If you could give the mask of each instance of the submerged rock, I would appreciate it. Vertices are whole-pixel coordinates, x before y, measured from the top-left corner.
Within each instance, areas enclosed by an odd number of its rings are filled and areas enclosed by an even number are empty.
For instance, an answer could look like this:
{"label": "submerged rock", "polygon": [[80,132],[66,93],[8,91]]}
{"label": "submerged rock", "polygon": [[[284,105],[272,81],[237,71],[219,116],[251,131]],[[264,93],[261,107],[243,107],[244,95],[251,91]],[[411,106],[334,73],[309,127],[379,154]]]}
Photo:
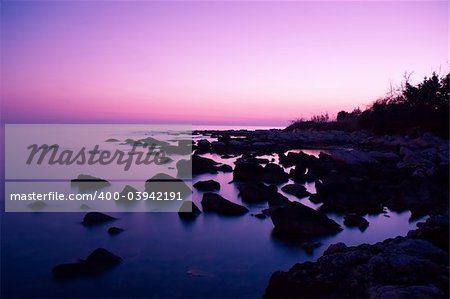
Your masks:
{"label": "submerged rock", "polygon": [[300,184],[289,184],[282,187],[281,190],[289,194],[291,194],[297,197],[298,198],[303,198],[311,195],[311,193],[307,191],[306,187]]}
{"label": "submerged rock", "polygon": [[288,205],[282,206],[274,210],[271,214],[271,218],[274,225],[274,231],[276,234],[292,238],[305,238],[315,236],[334,234],[339,232],[343,229],[335,221],[329,218],[324,214],[297,202],[293,202]]}
{"label": "submerged rock", "polygon": [[53,276],[57,279],[71,279],[83,276],[99,275],[107,271],[121,262],[122,259],[118,256],[114,254],[103,248],[97,248],[84,260],[74,263],[61,264],[56,266],[52,269]]}
{"label": "submerged rock", "polygon": [[113,217],[99,212],[89,212],[87,213],[86,213],[83,219],[82,224],[88,226],[96,225],[101,224],[115,220],[117,219]]}
{"label": "submerged rock", "polygon": [[199,181],[194,184],[193,185],[194,188],[201,191],[211,191],[220,190],[220,183],[214,180],[209,180],[205,181]]}
{"label": "submerged rock", "polygon": [[357,227],[362,231],[364,231],[369,226],[369,222],[363,217],[354,213],[351,213],[344,216],[344,224],[349,227]]}
{"label": "submerged rock", "polygon": [[188,201],[184,201],[180,208],[178,212],[178,215],[181,219],[186,220],[192,220],[194,219],[201,214],[201,211],[200,210],[194,202],[190,201],[186,200]]}
{"label": "submerged rock", "polygon": [[113,235],[117,235],[123,232],[124,230],[124,229],[117,227],[110,227],[108,230],[108,234]]}
{"label": "submerged rock", "polygon": [[237,216],[245,214],[249,211],[246,207],[239,205],[228,200],[216,193],[204,193],[201,203],[204,211],[207,212],[215,212],[219,214],[224,215]]}

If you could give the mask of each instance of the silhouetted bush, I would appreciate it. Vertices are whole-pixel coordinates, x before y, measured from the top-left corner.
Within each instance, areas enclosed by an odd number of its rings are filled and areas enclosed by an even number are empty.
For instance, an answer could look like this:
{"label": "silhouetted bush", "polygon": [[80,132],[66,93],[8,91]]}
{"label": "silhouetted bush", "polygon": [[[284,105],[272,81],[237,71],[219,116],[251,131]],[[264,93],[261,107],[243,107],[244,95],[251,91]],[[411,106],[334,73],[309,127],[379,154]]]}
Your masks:
{"label": "silhouetted bush", "polygon": [[441,78],[434,72],[430,78],[425,77],[423,81],[416,86],[411,85],[408,78],[406,78],[400,89],[392,92],[388,96],[375,101],[367,110],[361,111],[358,107],[351,112],[341,111],[337,114],[337,121],[312,121],[298,121],[291,124],[286,130],[299,129],[306,129],[328,130],[332,129],[350,131],[355,130],[366,129],[371,131],[376,134],[398,134],[417,135],[426,132],[431,132],[437,135],[448,138],[449,134],[449,85],[450,73]]}

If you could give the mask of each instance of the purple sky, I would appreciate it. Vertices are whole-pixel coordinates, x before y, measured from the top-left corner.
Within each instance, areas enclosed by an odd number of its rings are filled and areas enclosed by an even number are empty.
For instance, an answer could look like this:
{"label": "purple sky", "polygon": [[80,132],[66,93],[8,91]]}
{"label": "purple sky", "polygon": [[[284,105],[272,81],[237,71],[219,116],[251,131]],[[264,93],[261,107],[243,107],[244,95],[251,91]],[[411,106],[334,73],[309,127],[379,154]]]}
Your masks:
{"label": "purple sky", "polygon": [[76,1],[70,2],[13,1],[1,3],[1,88],[3,122],[169,122],[203,124],[285,125],[292,119],[328,112],[334,114],[339,111],[361,107],[386,94],[390,83],[399,84],[404,73],[414,71],[413,81],[418,81],[433,71],[448,71],[448,2],[276,2],[174,2]]}

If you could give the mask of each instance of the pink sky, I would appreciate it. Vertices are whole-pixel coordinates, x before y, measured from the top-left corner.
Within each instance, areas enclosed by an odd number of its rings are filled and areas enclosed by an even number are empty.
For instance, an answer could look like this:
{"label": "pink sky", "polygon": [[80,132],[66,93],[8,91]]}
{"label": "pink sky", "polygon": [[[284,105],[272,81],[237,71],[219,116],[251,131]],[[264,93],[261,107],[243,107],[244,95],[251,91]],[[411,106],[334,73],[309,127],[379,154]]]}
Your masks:
{"label": "pink sky", "polygon": [[213,124],[284,125],[293,119],[328,112],[332,114],[359,106],[363,107],[387,92],[390,83],[399,84],[405,71],[414,73],[412,77],[416,82],[433,71],[448,71],[448,2],[278,2],[274,1],[264,2],[140,2],[111,1],[97,2],[16,1],[1,3],[1,89],[3,122],[165,122]]}

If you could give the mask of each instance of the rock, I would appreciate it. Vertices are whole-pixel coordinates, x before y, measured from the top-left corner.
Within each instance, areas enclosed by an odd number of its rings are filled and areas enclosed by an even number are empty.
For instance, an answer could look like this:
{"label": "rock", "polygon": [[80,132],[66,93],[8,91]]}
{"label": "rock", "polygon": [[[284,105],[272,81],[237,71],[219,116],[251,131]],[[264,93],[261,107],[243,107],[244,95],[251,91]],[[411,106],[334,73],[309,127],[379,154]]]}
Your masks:
{"label": "rock", "polygon": [[87,213],[86,213],[83,219],[82,224],[88,226],[96,225],[101,224],[115,220],[117,219],[113,217],[99,212],[89,212]]}
{"label": "rock", "polygon": [[349,227],[357,227],[362,231],[364,231],[369,226],[369,222],[363,217],[354,213],[351,213],[344,216],[344,224]]}
{"label": "rock", "polygon": [[182,178],[186,177],[189,178],[193,175],[198,175],[208,173],[212,174],[216,174],[218,170],[217,169],[217,165],[220,164],[211,159],[199,156],[200,155],[192,155],[191,160],[179,160],[176,165],[178,172],[178,177]]}
{"label": "rock", "polygon": [[167,174],[163,173],[159,173],[154,176],[145,182],[145,191],[149,193],[154,192],[180,192],[182,198],[191,195],[192,191],[182,179],[175,178]]}
{"label": "rock", "polygon": [[143,145],[145,145],[149,147],[152,146],[159,146],[164,147],[162,146],[167,146],[171,145],[169,143],[165,141],[161,141],[151,137],[147,137],[142,139],[141,139],[137,141],[139,143]]}
{"label": "rock", "polygon": [[83,276],[99,275],[107,271],[121,262],[122,259],[114,254],[103,248],[96,248],[87,258],[76,263],[61,264],[56,266],[52,269],[53,276],[57,279],[71,279]]}
{"label": "rock", "polygon": [[109,186],[110,184],[108,181],[94,176],[82,174],[80,174],[76,179],[72,179],[71,182],[71,186],[76,187],[77,187],[82,190],[95,190],[103,188]]}
{"label": "rock", "polygon": [[430,242],[434,245],[448,252],[449,250],[449,217],[448,213],[441,215],[433,215],[428,218],[425,222],[421,222],[417,223],[418,229],[408,232],[408,237],[416,239],[421,239],[426,240]]}
{"label": "rock", "polygon": [[289,180],[288,175],[284,170],[283,168],[276,164],[272,163],[268,163],[264,168],[263,170],[264,172],[262,176],[262,180],[265,182],[270,183],[283,183],[288,181]]}
{"label": "rock", "polygon": [[269,192],[270,188],[265,185],[264,183],[260,182],[251,182],[247,183],[242,183],[238,185],[239,195],[242,199],[244,201],[250,203],[255,203],[264,202],[268,200],[269,196]]}
{"label": "rock", "polygon": [[449,254],[427,241],[419,239],[412,239],[408,237],[397,237],[371,245],[365,244],[357,246],[349,247],[342,243],[331,245],[316,262],[306,262],[294,265],[288,272],[277,271],[273,273],[268,286],[263,297],[268,298],[404,298],[448,298],[448,274]]}
{"label": "rock", "polygon": [[256,218],[261,219],[265,219],[266,217],[267,216],[263,213],[259,213],[255,214],[252,214],[252,216],[254,216]]}
{"label": "rock", "polygon": [[226,164],[222,164],[222,165],[216,167],[217,170],[222,172],[227,173],[233,172],[233,170],[232,166]]}
{"label": "rock", "polygon": [[194,219],[201,214],[201,211],[200,210],[194,202],[190,201],[186,200],[188,201],[184,201],[180,208],[178,215],[181,219],[186,220],[192,220]]}
{"label": "rock", "polygon": [[320,242],[304,242],[300,244],[300,246],[306,253],[310,255],[313,254],[314,250],[322,245]]}
{"label": "rock", "polygon": [[119,142],[119,140],[114,138],[110,138],[106,140],[104,141],[106,142]]}
{"label": "rock", "polygon": [[202,151],[200,152],[205,152],[205,153],[209,151],[211,146],[211,144],[208,140],[204,139],[202,139],[198,141],[196,145],[197,145],[197,150]]}
{"label": "rock", "polygon": [[237,215],[235,216],[246,214],[249,210],[245,207],[234,203],[224,198],[216,193],[204,193],[201,203],[204,211],[207,212],[215,212],[222,215]]}
{"label": "rock", "polygon": [[117,235],[123,232],[124,230],[124,229],[116,227],[110,227],[108,230],[108,234],[113,235]]}
{"label": "rock", "polygon": [[271,217],[274,227],[274,233],[287,237],[298,238],[317,236],[334,234],[340,232],[342,229],[339,224],[329,218],[324,214],[297,202],[292,202],[291,204],[280,207],[272,212]]}
{"label": "rock", "polygon": [[259,164],[255,162],[242,161],[237,163],[234,169],[233,174],[233,180],[238,182],[255,181],[260,179],[264,172],[264,171],[263,167]]}
{"label": "rock", "polygon": [[194,184],[193,185],[194,188],[201,191],[213,191],[220,190],[220,183],[214,180],[209,180],[205,181],[199,181]]}
{"label": "rock", "polygon": [[29,208],[35,211],[38,211],[43,209],[48,206],[47,205],[45,202],[41,201],[37,201],[33,202],[27,205]]}
{"label": "rock", "polygon": [[311,195],[311,193],[306,190],[306,187],[300,184],[289,184],[282,187],[281,190],[289,194],[291,194],[297,197],[298,198],[303,198]]}
{"label": "rock", "polygon": [[288,205],[292,203],[288,198],[283,195],[279,193],[277,188],[275,185],[272,185],[268,186],[268,203],[269,207],[278,207]]}

